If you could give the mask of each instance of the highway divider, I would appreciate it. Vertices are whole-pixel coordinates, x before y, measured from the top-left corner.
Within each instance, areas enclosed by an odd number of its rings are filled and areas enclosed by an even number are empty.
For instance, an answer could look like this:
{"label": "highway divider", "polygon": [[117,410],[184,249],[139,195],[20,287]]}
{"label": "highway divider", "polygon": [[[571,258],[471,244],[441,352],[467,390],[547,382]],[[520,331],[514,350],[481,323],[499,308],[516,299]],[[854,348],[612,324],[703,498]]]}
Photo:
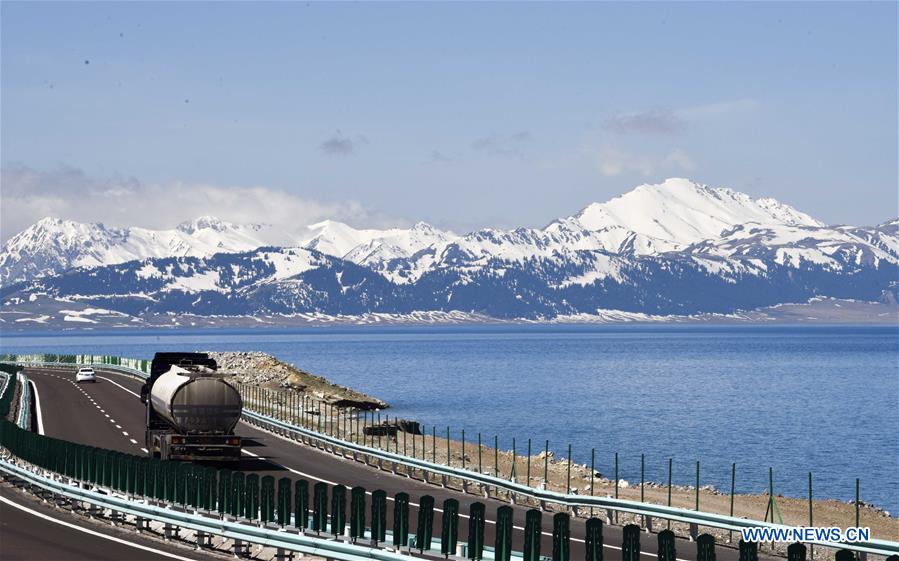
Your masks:
{"label": "highway divider", "polygon": [[[185,462],[163,460],[104,449],[37,434],[6,419],[11,410],[14,382],[27,389],[30,383],[14,365],[0,364],[4,382],[0,405],[0,472],[7,478],[89,506],[91,510],[107,509],[113,522],[123,522],[123,516],[132,516],[138,529],[144,529],[148,520],[167,525],[166,536],[176,527],[196,531],[198,547],[209,546],[204,536],[216,535],[231,540],[235,555],[243,555],[249,543],[348,561],[406,559],[412,550],[434,558],[442,544],[419,531],[411,536],[408,517],[395,517],[390,533],[386,526],[386,492],[376,489],[372,494],[372,529],[366,527],[365,488],[355,486],[351,492],[351,508],[347,511],[347,489],[342,485],[315,484],[313,502],[309,501],[310,482],[283,477],[276,482],[273,477]],[[433,526],[433,497],[426,495],[419,498],[420,503],[432,505],[421,528]],[[470,560],[494,560],[493,549],[480,547]],[[458,543],[458,523],[448,527],[446,543]],[[458,501],[448,498],[443,508],[458,515]],[[401,492],[393,500],[398,504],[409,505],[409,495]],[[71,503],[72,510],[86,510]],[[455,555],[466,548],[446,552]],[[475,503],[474,509],[483,508],[483,503]]]}
{"label": "highway divider", "polygon": [[[572,509],[598,509],[610,512],[627,512],[650,520],[654,518],[731,531],[739,531],[745,528],[767,528],[791,530],[792,526],[688,509],[613,498],[565,493],[532,487],[493,475],[446,465],[362,444],[327,434],[322,426],[320,410],[317,414],[318,422],[311,428],[291,422],[298,416],[283,413],[289,411],[288,404],[255,399],[242,390],[245,402],[243,417],[248,422],[272,432],[315,445],[336,454],[352,457],[386,470],[385,464],[396,473],[397,466],[418,470],[444,478],[454,478],[477,486],[486,493],[489,489],[505,491],[514,503],[516,497],[531,499],[542,505],[553,503]],[[47,365],[84,364],[124,371],[139,377],[146,377],[149,367],[148,362],[137,359],[90,355],[2,355],[0,360],[20,364]],[[899,542],[875,539],[866,542],[840,543],[811,539],[805,543],[886,556],[899,555]],[[262,404],[265,414],[250,408]],[[307,421],[306,411],[302,411],[299,419]]]}

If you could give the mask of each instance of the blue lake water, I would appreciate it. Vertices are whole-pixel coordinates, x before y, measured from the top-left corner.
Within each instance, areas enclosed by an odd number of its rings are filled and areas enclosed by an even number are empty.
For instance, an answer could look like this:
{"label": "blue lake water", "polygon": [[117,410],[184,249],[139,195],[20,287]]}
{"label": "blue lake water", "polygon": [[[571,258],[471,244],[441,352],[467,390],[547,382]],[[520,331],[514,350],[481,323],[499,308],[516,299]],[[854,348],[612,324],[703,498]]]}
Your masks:
{"label": "blue lake water", "polygon": [[896,327],[794,326],[652,326],[468,326],[464,327],[407,327],[309,328],[289,330],[191,330],[23,335],[0,333],[0,350],[5,353],[94,353],[149,358],[158,350],[255,350],[267,352],[310,371],[384,399],[393,406],[392,415],[414,418],[445,431],[448,424],[456,438],[463,427],[470,440],[480,431],[488,443],[498,433],[502,448],[510,449],[515,436],[521,454],[532,437],[536,454],[548,438],[556,455],[564,455],[571,442],[575,461],[589,464],[591,447],[596,449],[598,470],[611,475],[615,451],[619,452],[621,478],[638,482],[641,452],[646,455],[647,479],[665,481],[668,457],[674,458],[674,482],[691,485],[695,478],[695,461],[701,460],[701,482],[729,491],[731,463],[737,463],[737,492],[760,492],[767,488],[767,467],[774,468],[776,493],[806,497],[808,471],[814,472],[816,498],[853,499],[856,478],[860,478],[862,499],[899,514],[899,339]]}

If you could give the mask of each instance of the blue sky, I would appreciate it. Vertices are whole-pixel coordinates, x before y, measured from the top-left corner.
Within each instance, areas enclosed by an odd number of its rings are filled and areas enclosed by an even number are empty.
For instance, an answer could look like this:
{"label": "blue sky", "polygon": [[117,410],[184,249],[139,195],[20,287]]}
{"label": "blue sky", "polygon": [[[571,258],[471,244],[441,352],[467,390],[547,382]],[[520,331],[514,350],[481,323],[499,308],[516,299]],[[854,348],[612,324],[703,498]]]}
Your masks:
{"label": "blue sky", "polygon": [[[873,224],[897,215],[897,3],[562,3],[550,4],[200,3],[2,3],[2,95],[3,237],[36,216],[49,213],[77,219],[160,227],[208,210],[234,220],[266,219],[266,209],[241,203],[248,197],[269,197],[281,206],[267,218],[302,222],[332,216],[360,225],[402,224],[421,219],[462,231],[481,226],[538,226],[641,184],[678,176],[780,199],[829,223]],[[145,213],[143,201],[189,190],[189,202],[164,213]]]}

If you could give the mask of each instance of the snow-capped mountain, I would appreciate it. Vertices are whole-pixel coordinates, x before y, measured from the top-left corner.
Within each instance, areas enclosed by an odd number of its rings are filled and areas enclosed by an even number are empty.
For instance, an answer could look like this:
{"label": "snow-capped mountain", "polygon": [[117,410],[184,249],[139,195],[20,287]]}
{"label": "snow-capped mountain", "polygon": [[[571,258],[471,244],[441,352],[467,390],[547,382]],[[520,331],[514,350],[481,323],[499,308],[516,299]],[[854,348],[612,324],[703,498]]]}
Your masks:
{"label": "snow-capped mountain", "polygon": [[[419,223],[409,229],[363,230],[329,220],[288,233],[261,226],[239,226],[204,218],[165,234],[138,229],[117,230],[46,220],[9,241],[1,259],[3,279],[31,278],[25,282],[0,289],[4,305],[20,310],[52,302],[59,308],[70,303],[137,316],[168,314],[212,317],[269,315],[455,313],[474,314],[480,317],[547,319],[610,314],[614,309],[629,314],[675,315],[734,312],[819,298],[896,302],[899,283],[899,219],[873,227],[830,226],[773,199],[755,199],[734,190],[706,187],[678,178],[655,185],[645,185],[605,203],[591,204],[575,215],[553,221],[544,228],[483,229],[460,236]],[[278,237],[289,240],[289,247],[276,247],[268,241]],[[50,227],[67,229],[66,236],[54,235]],[[54,267],[59,272],[36,275]]]}
{"label": "snow-capped mountain", "polygon": [[267,235],[271,236],[271,228],[263,225],[239,225],[222,221],[212,217],[200,217],[169,230],[152,230],[138,227],[112,228],[99,224],[91,224],[51,218],[45,218],[8,240],[0,254],[0,284],[4,285],[46,274],[50,274],[76,267],[89,267],[121,263],[138,259],[180,256],[206,256],[221,252],[238,252],[251,250],[267,244]]}
{"label": "snow-capped mountain", "polygon": [[0,286],[78,267],[92,267],[152,258],[195,256],[207,257],[217,253],[239,253],[267,246],[292,246],[309,248],[334,257],[345,257],[357,263],[378,268],[379,264],[393,259],[409,257],[422,249],[455,237],[452,233],[440,231],[422,222],[409,229],[361,230],[336,221],[325,221],[292,231],[261,224],[239,225],[207,216],[183,223],[171,230],[153,230],[139,227],[112,228],[96,223],[92,224],[51,218],[45,218],[7,241],[0,256]]}

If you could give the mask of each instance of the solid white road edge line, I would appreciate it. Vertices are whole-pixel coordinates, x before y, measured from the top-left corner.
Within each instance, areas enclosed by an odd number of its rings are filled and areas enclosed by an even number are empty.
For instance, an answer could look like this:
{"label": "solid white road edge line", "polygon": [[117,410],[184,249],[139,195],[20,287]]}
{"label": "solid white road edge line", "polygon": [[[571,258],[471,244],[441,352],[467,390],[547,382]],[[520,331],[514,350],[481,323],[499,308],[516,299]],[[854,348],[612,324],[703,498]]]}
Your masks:
{"label": "solid white road edge line", "polygon": [[36,412],[37,420],[37,425],[38,431],[40,435],[45,435],[42,414],[41,404],[37,387],[33,380],[29,380],[31,387],[35,397]]}
{"label": "solid white road edge line", "polygon": [[0,501],[22,511],[37,517],[98,537],[139,549],[151,552],[166,557],[186,561],[194,561],[192,559],[139,544],[92,530],[64,521],[57,519],[34,510],[6,498],[0,495]]}

